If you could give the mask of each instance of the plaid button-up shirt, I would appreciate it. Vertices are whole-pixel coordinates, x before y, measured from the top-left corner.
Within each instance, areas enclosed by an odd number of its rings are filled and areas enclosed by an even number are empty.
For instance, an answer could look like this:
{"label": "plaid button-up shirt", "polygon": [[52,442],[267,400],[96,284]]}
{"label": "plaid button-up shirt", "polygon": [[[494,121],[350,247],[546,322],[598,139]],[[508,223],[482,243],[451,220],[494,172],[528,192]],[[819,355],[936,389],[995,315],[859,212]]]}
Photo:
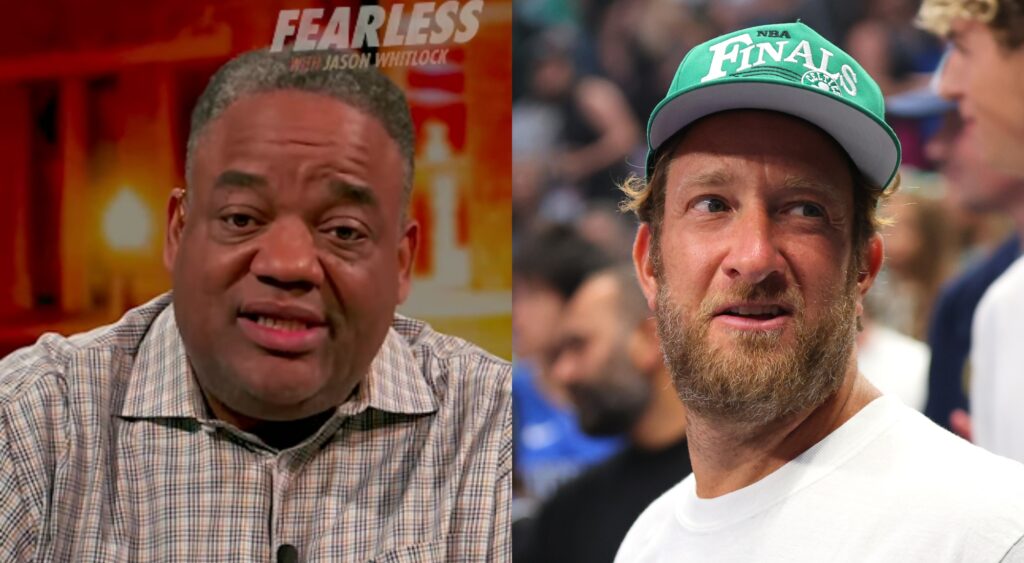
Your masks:
{"label": "plaid button-up shirt", "polygon": [[511,440],[510,365],[459,339],[434,332],[423,323],[398,316],[359,390],[316,433],[297,446],[278,452],[254,436],[210,416],[188,363],[167,294],[129,313],[116,324],[69,338],[51,334],[0,361],[0,561],[187,561],[192,562],[273,561],[281,544],[292,544],[303,562],[502,561],[510,560]]}

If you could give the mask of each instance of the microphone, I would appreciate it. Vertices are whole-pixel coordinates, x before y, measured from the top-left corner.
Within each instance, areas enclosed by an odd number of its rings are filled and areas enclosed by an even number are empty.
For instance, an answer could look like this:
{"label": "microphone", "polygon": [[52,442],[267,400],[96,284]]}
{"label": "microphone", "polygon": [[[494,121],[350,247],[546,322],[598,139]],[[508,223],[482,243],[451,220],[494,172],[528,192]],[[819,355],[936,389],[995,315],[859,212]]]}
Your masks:
{"label": "microphone", "polygon": [[299,563],[298,555],[298,551],[293,545],[285,543],[280,545],[277,551],[276,560],[277,563]]}

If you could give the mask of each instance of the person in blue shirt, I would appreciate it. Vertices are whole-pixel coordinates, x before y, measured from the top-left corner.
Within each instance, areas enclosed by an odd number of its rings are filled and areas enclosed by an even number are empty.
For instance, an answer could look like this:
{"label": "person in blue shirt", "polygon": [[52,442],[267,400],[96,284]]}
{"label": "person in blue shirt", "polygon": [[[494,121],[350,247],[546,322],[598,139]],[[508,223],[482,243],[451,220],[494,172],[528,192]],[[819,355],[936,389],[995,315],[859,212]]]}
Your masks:
{"label": "person in blue shirt", "polygon": [[994,170],[983,161],[976,145],[965,135],[961,121],[954,110],[946,114],[943,127],[926,145],[927,155],[939,164],[939,169],[948,181],[948,195],[955,205],[975,213],[1003,213],[1009,215],[1016,230],[990,255],[975,263],[960,275],[945,284],[936,301],[928,333],[928,343],[932,351],[929,373],[929,391],[924,413],[935,422],[967,439],[971,438],[968,400],[966,393],[968,361],[971,344],[971,328],[975,309],[986,290],[1010,265],[1021,253],[1021,235],[1024,231],[1024,180],[1013,178]]}
{"label": "person in blue shirt", "polygon": [[569,407],[564,388],[546,376],[548,357],[565,304],[587,277],[609,265],[611,261],[601,249],[586,240],[569,225],[555,225],[529,235],[517,250],[514,260],[513,309],[514,372],[513,377],[513,434],[517,482],[516,496],[540,501],[547,496],[559,485],[579,473],[583,468],[603,460],[620,449],[622,442],[619,437],[597,438],[588,436],[581,430],[575,414]]}

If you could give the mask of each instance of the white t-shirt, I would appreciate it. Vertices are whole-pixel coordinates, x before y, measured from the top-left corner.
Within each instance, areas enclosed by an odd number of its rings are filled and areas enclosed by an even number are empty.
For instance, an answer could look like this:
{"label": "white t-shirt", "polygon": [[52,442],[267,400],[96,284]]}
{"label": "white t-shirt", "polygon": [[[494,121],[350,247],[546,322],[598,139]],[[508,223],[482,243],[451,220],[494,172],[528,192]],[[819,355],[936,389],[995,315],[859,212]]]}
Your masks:
{"label": "white t-shirt", "polygon": [[998,454],[1024,462],[1024,257],[1018,259],[987,289],[976,310],[972,326],[971,381],[970,395],[973,439],[976,444]]}
{"label": "white t-shirt", "polygon": [[632,526],[616,557],[616,563],[651,562],[815,562],[1024,562],[1024,465],[988,453],[947,432],[896,399],[884,396],[876,399],[830,435],[792,461],[752,485],[714,499],[697,498],[692,474],[652,503]]}

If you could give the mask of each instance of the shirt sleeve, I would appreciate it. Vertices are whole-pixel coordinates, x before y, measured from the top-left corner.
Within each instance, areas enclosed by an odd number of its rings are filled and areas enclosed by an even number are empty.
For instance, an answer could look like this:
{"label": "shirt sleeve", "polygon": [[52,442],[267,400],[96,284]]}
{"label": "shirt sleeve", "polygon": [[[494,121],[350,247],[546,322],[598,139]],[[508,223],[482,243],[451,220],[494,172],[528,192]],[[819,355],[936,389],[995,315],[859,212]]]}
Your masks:
{"label": "shirt sleeve", "polygon": [[10,441],[10,428],[7,414],[0,410],[0,561],[11,562],[28,562],[34,560],[38,529],[38,515],[33,512],[31,503],[27,502],[23,480],[18,471],[18,465]]}
{"label": "shirt sleeve", "polygon": [[52,479],[68,435],[66,424],[66,395],[58,361],[54,359],[47,344],[37,344],[0,359],[0,561],[18,563],[38,560],[41,556],[38,552],[43,538],[48,507],[54,498]]}
{"label": "shirt sleeve", "polygon": [[501,435],[501,448],[499,453],[498,476],[495,504],[495,539],[492,545],[492,551],[490,561],[501,562],[510,562],[512,557],[511,528],[512,479],[512,415],[509,395]]}

